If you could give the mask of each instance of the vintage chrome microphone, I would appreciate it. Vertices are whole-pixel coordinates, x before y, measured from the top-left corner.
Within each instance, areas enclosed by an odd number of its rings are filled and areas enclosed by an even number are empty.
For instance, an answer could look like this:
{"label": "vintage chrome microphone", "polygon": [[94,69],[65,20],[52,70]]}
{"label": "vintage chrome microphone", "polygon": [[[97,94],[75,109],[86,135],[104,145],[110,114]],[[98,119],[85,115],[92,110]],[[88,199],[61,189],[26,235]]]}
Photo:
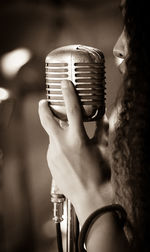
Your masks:
{"label": "vintage chrome microphone", "polygon": [[[99,49],[83,45],[69,45],[62,47],[58,48],[49,53],[46,58],[46,85],[47,97],[48,103],[52,110],[55,115],[59,118],[63,120],[67,120],[67,118],[64,101],[61,89],[61,81],[65,79],[71,80],[75,86],[79,99],[83,113],[83,119],[85,122],[92,121],[96,121],[104,115],[105,111],[105,61],[103,53]],[[77,246],[71,243],[76,243],[75,231],[73,225],[75,217],[75,213],[73,208],[69,200],[67,202],[68,209],[67,212],[68,213],[67,236],[67,252],[77,252]],[[54,218],[55,223],[59,223],[64,219],[62,218],[63,212],[63,205],[65,198],[61,193],[53,181],[52,183],[51,196],[51,200],[54,205]]]}

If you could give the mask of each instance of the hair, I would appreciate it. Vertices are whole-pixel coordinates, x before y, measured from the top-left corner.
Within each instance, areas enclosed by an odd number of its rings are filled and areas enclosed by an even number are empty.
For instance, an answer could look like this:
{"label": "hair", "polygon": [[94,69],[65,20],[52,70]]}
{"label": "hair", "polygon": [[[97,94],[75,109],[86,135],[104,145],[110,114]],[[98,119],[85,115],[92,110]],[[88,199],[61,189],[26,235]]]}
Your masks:
{"label": "hair", "polygon": [[121,103],[121,110],[118,123],[116,129],[114,142],[113,159],[112,179],[116,188],[115,193],[115,201],[123,205],[127,212],[128,216],[128,221],[126,229],[127,235],[133,251],[150,251],[150,199],[149,195],[150,191],[150,115],[150,94],[149,90],[150,80],[150,43],[149,34],[150,17],[148,5],[148,1],[144,0],[140,1],[134,0],[126,0],[125,7],[124,23],[128,44],[129,55],[126,64],[126,72],[123,83],[123,93]]}

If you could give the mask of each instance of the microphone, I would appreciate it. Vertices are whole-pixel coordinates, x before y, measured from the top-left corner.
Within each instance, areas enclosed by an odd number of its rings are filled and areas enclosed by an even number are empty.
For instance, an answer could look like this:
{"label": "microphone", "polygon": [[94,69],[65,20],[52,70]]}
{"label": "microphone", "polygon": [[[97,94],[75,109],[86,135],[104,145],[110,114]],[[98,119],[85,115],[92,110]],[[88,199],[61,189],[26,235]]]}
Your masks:
{"label": "microphone", "polygon": [[56,116],[63,120],[67,120],[66,112],[63,98],[61,88],[61,80],[67,79],[72,81],[75,86],[80,101],[82,106],[83,116],[83,121],[91,121],[96,120],[104,115],[105,109],[105,61],[103,53],[99,49],[87,46],[81,45],[71,45],[67,46],[61,47],[50,52],[46,58],[46,83],[47,99],[50,106]]}
{"label": "microphone", "polygon": [[[102,117],[105,112],[105,59],[103,53],[99,49],[83,45],[69,45],[62,47],[58,48],[49,53],[46,58],[46,90],[47,100],[49,105],[55,116],[62,120],[67,120],[66,110],[62,93],[61,88],[61,80],[71,80],[74,85],[81,104],[84,122],[95,121]],[[54,204],[54,218],[55,223],[60,223],[63,219],[62,217],[63,213],[63,203],[65,199],[64,195],[62,195],[53,180],[52,184],[51,195],[51,200]]]}

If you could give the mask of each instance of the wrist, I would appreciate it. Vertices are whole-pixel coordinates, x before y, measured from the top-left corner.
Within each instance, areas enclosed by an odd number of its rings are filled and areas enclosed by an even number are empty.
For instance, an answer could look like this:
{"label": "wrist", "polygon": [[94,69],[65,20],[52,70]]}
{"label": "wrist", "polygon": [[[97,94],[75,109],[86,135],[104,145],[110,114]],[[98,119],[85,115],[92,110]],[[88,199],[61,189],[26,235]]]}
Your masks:
{"label": "wrist", "polygon": [[93,247],[93,243],[94,243],[98,240],[99,240],[101,232],[102,233],[106,233],[107,229],[108,230],[110,231],[107,233],[112,233],[112,226],[114,229],[114,218],[113,213],[109,212],[102,216],[97,218],[87,232],[85,239],[85,243],[86,247],[90,250],[91,247]]}
{"label": "wrist", "polygon": [[[109,244],[110,244],[120,236],[121,238],[121,243],[119,246],[120,249],[120,245],[122,246],[123,243],[127,245],[123,230],[123,227],[126,221],[127,216],[125,211],[122,207],[121,205],[116,204],[112,204],[98,209],[91,214],[86,220],[83,226],[82,227],[79,238],[79,243],[80,251],[84,251],[85,252],[84,248],[84,244],[86,244],[88,249],[88,251],[99,251],[100,248],[102,248],[102,251],[111,251],[110,248],[108,250]],[[107,236],[107,241],[110,240],[110,243],[105,243],[106,238]],[[104,245],[108,249],[104,250]],[[119,251],[121,250],[116,250]]]}
{"label": "wrist", "polygon": [[105,204],[95,199],[91,198],[90,200],[89,196],[87,200],[87,198],[82,199],[78,202],[79,203],[75,205],[75,209],[77,216],[79,220],[80,225],[82,226],[85,221],[91,213],[95,211],[97,209],[104,206]]}
{"label": "wrist", "polygon": [[82,190],[82,191],[75,202],[73,202],[74,207],[78,218],[81,226],[82,226],[86,219],[96,210],[112,203],[112,193],[110,190],[109,185],[105,186],[99,190],[91,190],[93,189],[87,190]]}

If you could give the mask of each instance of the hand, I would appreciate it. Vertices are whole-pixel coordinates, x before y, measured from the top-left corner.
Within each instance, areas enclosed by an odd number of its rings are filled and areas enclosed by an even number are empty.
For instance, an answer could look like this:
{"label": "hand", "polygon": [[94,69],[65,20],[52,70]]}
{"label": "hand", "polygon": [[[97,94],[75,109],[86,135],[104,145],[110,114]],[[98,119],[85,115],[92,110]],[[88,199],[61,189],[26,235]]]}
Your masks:
{"label": "hand", "polygon": [[47,101],[43,100],[39,103],[39,113],[42,125],[50,137],[50,142],[47,155],[48,164],[53,178],[62,193],[69,199],[70,199],[75,208],[76,212],[81,223],[87,218],[89,214],[98,208],[107,204],[111,201],[112,196],[111,192],[110,177],[110,171],[108,155],[106,159],[106,151],[108,153],[108,123],[105,116],[100,122],[98,122],[94,137],[91,139],[88,137],[83,124],[81,110],[76,93],[75,92],[74,87],[70,81],[62,81],[62,90],[64,98],[68,122],[64,122],[55,117],[48,107]]}

